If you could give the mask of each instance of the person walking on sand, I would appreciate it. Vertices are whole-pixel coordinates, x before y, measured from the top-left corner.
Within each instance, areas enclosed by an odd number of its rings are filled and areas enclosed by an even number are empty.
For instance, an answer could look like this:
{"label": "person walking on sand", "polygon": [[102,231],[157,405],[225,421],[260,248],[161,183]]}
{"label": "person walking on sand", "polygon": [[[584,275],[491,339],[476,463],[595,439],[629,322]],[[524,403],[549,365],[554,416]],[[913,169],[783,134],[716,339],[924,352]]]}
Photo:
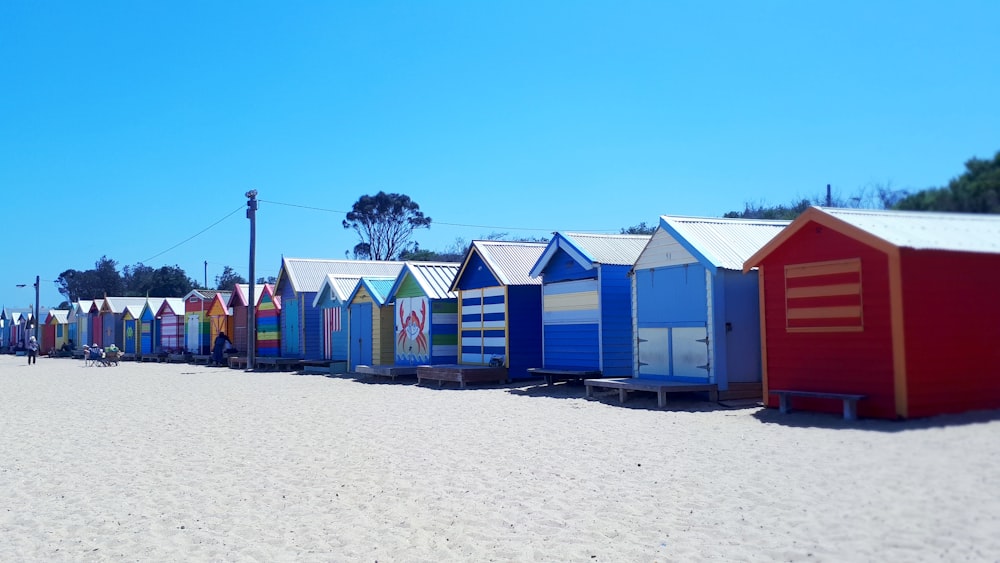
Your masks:
{"label": "person walking on sand", "polygon": [[39,346],[36,340],[35,336],[31,336],[28,343],[27,347],[27,351],[28,365],[36,364],[36,359]]}
{"label": "person walking on sand", "polygon": [[224,365],[224,354],[227,342],[232,347],[232,343],[226,334],[221,330],[214,341],[212,359],[213,363],[220,365]]}

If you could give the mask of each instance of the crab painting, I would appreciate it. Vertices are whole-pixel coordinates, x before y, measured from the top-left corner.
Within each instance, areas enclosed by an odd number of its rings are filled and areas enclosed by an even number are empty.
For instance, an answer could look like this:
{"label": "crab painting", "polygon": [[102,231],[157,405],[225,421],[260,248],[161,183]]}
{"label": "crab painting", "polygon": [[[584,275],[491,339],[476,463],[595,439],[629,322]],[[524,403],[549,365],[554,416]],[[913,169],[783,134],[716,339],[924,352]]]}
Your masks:
{"label": "crab painting", "polygon": [[[426,356],[429,350],[425,330],[427,315],[427,300],[420,300],[420,316],[412,308],[407,315],[403,305],[405,301],[401,302],[399,307],[400,327],[397,343],[397,350],[407,350],[408,353],[418,357]],[[415,343],[416,350],[411,349]]]}

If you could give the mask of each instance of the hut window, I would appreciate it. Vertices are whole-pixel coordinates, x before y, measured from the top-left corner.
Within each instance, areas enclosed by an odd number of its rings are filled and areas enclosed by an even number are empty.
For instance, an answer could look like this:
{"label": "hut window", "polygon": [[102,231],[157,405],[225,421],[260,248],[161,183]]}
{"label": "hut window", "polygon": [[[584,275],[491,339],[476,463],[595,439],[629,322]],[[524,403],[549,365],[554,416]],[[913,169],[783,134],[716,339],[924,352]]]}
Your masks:
{"label": "hut window", "polygon": [[855,332],[863,330],[863,314],[861,286],[861,261],[857,258],[851,259],[786,265],[784,269],[786,324],[787,332]]}

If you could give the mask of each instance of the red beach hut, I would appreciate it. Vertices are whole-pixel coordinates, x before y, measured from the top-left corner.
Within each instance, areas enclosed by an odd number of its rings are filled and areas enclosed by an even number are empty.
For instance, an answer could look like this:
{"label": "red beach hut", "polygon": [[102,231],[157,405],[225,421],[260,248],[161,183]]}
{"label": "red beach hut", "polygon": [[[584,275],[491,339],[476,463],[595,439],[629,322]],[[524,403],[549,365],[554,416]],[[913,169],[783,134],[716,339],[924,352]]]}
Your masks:
{"label": "red beach hut", "polygon": [[[1000,302],[995,293],[1000,273],[1000,216],[992,215],[840,209],[811,207],[744,263],[744,271],[759,267],[764,400],[769,407],[779,403],[768,391],[777,389],[866,395],[857,405],[860,416],[884,418],[909,418],[1000,407]],[[838,412],[839,401],[799,398],[795,408]]]}

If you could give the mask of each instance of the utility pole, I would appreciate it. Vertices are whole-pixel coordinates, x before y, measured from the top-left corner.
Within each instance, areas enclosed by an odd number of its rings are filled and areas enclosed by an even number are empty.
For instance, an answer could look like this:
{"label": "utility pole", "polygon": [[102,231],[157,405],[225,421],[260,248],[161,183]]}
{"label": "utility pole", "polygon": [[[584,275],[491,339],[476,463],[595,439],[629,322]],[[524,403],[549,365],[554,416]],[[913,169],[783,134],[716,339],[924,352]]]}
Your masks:
{"label": "utility pole", "polygon": [[247,325],[247,371],[252,371],[255,366],[255,271],[255,234],[257,201],[257,190],[251,189],[245,194],[248,199],[246,215],[250,222],[249,276],[249,287]]}
{"label": "utility pole", "polygon": [[204,286],[202,286],[206,289],[209,289],[207,282],[207,268],[208,262],[206,261],[208,260],[204,261]]}
{"label": "utility pole", "polygon": [[38,318],[40,314],[39,297],[40,280],[38,275],[36,275],[36,279],[34,284],[35,292],[35,304],[34,327],[34,336],[40,348],[41,342],[39,334],[39,323]]}

